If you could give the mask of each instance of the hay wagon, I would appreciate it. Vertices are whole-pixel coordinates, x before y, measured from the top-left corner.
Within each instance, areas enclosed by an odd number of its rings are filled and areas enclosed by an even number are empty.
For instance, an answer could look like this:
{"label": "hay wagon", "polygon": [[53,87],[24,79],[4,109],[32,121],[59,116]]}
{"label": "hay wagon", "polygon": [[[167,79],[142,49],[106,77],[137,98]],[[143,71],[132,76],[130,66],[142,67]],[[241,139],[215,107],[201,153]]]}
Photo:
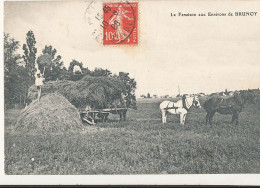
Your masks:
{"label": "hay wagon", "polygon": [[100,118],[102,122],[106,122],[108,117],[109,113],[116,114],[120,114],[123,110],[127,110],[129,108],[105,108],[107,109],[103,109],[87,110],[83,110],[81,113],[80,112],[82,121],[87,123],[91,125],[94,125],[97,117],[99,117]]}

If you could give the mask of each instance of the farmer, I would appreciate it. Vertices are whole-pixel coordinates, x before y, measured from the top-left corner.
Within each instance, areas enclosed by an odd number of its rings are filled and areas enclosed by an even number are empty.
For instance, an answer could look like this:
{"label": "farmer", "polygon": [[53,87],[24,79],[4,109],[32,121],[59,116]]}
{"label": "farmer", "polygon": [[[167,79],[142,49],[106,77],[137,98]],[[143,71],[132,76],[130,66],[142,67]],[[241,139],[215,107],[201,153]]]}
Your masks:
{"label": "farmer", "polygon": [[39,73],[38,72],[35,80],[35,84],[37,88],[38,92],[38,102],[40,100],[41,90],[41,88],[43,84],[43,81],[46,79]]}

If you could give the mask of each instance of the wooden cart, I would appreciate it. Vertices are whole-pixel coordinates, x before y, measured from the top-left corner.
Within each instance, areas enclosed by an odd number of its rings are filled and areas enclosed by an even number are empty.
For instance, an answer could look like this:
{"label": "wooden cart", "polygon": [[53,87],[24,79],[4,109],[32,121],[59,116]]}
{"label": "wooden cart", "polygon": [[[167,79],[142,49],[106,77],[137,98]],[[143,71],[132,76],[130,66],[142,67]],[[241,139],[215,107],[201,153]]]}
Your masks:
{"label": "wooden cart", "polygon": [[95,122],[97,117],[101,118],[102,122],[104,122],[106,121],[109,114],[110,113],[115,114],[119,114],[119,112],[123,110],[127,110],[127,108],[107,108],[105,109],[88,110],[86,110],[82,111],[81,114],[81,118],[83,122],[87,122],[88,124],[93,125],[97,123]]}

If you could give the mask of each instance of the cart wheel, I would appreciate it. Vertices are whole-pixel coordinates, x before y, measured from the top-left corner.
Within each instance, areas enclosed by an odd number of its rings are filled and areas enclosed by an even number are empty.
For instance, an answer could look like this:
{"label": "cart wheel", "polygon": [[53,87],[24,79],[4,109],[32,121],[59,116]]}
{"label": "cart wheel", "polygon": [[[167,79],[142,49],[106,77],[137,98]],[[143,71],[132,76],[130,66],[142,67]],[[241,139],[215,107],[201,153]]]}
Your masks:
{"label": "cart wheel", "polygon": [[89,124],[91,125],[95,125],[97,123],[95,123],[93,118],[90,116],[88,116],[87,114],[83,116],[82,119],[83,120]]}

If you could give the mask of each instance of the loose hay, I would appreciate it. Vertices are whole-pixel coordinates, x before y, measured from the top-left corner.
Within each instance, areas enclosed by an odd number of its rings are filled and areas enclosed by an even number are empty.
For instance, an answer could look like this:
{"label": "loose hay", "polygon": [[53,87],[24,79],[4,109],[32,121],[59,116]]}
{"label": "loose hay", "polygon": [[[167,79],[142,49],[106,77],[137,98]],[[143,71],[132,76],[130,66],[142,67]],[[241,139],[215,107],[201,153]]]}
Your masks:
{"label": "loose hay", "polygon": [[65,133],[69,131],[78,131],[82,130],[83,126],[81,120],[80,115],[78,111],[67,99],[60,95],[55,93],[51,93],[53,94],[48,94],[42,97],[40,101],[36,100],[34,101],[27,107],[21,112],[16,122],[16,130],[19,131],[25,132],[46,133]]}
{"label": "loose hay", "polygon": [[[73,105],[79,109],[84,109],[88,105],[92,106],[92,108],[108,108],[113,107],[115,101],[121,99],[121,93],[125,93],[125,86],[122,81],[116,78],[112,77],[95,77],[87,76],[78,81],[71,81],[65,80],[48,82],[42,86],[42,95],[50,93],[58,92],[69,100]],[[34,85],[29,88],[28,97],[29,99],[33,99],[37,98],[37,89],[35,85]]]}

